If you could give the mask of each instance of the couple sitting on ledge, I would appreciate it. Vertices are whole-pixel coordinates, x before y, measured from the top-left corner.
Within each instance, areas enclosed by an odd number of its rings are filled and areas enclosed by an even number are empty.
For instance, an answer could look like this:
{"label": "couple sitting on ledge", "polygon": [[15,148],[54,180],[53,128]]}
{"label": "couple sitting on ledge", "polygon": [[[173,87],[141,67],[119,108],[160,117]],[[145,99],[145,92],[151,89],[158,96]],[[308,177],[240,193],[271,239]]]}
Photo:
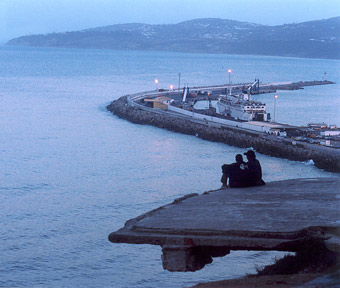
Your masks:
{"label": "couple sitting on ledge", "polygon": [[222,167],[222,172],[223,174],[221,180],[222,184],[222,188],[228,187],[228,178],[229,180],[229,188],[236,188],[265,185],[265,183],[262,179],[262,171],[261,166],[259,162],[256,158],[255,151],[249,150],[243,155],[246,155],[248,162],[244,162],[241,154],[236,154],[236,163],[228,164],[230,165],[224,164]]}

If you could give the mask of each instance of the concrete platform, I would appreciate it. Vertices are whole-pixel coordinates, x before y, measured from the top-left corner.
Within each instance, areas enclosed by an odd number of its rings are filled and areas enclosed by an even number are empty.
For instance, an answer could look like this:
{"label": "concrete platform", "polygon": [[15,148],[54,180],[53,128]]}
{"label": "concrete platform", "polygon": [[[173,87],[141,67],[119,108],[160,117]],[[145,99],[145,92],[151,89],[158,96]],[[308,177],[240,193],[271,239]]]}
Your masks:
{"label": "concrete platform", "polygon": [[280,181],[268,183],[264,186],[234,189],[226,189],[206,192],[201,195],[191,194],[176,200],[172,203],[149,212],[127,222],[123,228],[109,235],[109,241],[116,243],[149,244],[162,246],[163,268],[172,271],[195,271],[203,268],[205,264],[212,262],[212,257],[226,256],[231,250],[266,250],[289,251],[293,252],[325,248],[340,253],[340,178],[313,178]]}

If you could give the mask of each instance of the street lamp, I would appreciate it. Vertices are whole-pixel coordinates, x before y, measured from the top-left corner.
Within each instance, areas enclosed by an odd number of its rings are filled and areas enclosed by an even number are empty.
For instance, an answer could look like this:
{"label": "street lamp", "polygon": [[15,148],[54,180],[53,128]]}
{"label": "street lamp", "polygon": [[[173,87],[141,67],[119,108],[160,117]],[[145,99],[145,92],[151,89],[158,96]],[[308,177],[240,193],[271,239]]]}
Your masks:
{"label": "street lamp", "polygon": [[174,90],[173,89],[173,85],[171,83],[170,87],[170,91]]}
{"label": "street lamp", "polygon": [[276,122],[276,100],[278,97],[278,96],[276,93],[274,96],[274,122]]}
{"label": "street lamp", "polygon": [[230,69],[228,69],[229,79],[229,92],[231,96],[231,76],[232,70]]}
{"label": "street lamp", "polygon": [[178,89],[180,92],[180,87],[181,77],[181,73],[179,73],[178,77],[179,75],[179,83],[178,81],[179,85],[178,83]]}
{"label": "street lamp", "polygon": [[156,89],[158,92],[158,82],[159,82],[157,78],[154,80],[154,82],[156,85]]}

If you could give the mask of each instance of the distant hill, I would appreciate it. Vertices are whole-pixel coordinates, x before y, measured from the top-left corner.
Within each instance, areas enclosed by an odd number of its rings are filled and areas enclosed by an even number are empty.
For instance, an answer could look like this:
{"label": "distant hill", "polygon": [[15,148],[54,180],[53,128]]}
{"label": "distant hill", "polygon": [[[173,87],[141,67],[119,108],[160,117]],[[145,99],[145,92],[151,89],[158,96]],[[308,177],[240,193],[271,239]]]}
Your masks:
{"label": "distant hill", "polygon": [[283,56],[314,58],[340,59],[340,16],[329,19],[305,22],[296,24],[287,24],[276,26],[268,26],[245,22],[210,18],[192,20],[170,25],[126,24],[114,25],[72,32],[24,36],[10,40],[6,45],[19,46],[94,48],[103,49],[130,50],[163,51],[236,54]]}

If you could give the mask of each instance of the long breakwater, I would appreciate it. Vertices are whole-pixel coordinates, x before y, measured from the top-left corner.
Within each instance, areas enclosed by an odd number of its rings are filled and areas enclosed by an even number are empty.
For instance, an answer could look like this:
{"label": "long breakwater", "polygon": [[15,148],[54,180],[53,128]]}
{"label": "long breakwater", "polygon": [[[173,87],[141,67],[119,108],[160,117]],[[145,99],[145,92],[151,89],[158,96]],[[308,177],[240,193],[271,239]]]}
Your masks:
{"label": "long breakwater", "polygon": [[312,160],[316,167],[327,171],[340,173],[340,151],[329,147],[321,147],[317,145],[292,145],[291,141],[266,137],[258,133],[230,127],[220,127],[206,121],[200,121],[158,109],[142,107],[131,100],[131,96],[123,96],[113,102],[107,106],[108,110],[119,117],[138,124],[150,125],[176,132],[196,136],[205,140],[224,143],[228,145],[244,148],[252,147],[259,153],[276,157],[283,158],[295,161],[307,161]]}

